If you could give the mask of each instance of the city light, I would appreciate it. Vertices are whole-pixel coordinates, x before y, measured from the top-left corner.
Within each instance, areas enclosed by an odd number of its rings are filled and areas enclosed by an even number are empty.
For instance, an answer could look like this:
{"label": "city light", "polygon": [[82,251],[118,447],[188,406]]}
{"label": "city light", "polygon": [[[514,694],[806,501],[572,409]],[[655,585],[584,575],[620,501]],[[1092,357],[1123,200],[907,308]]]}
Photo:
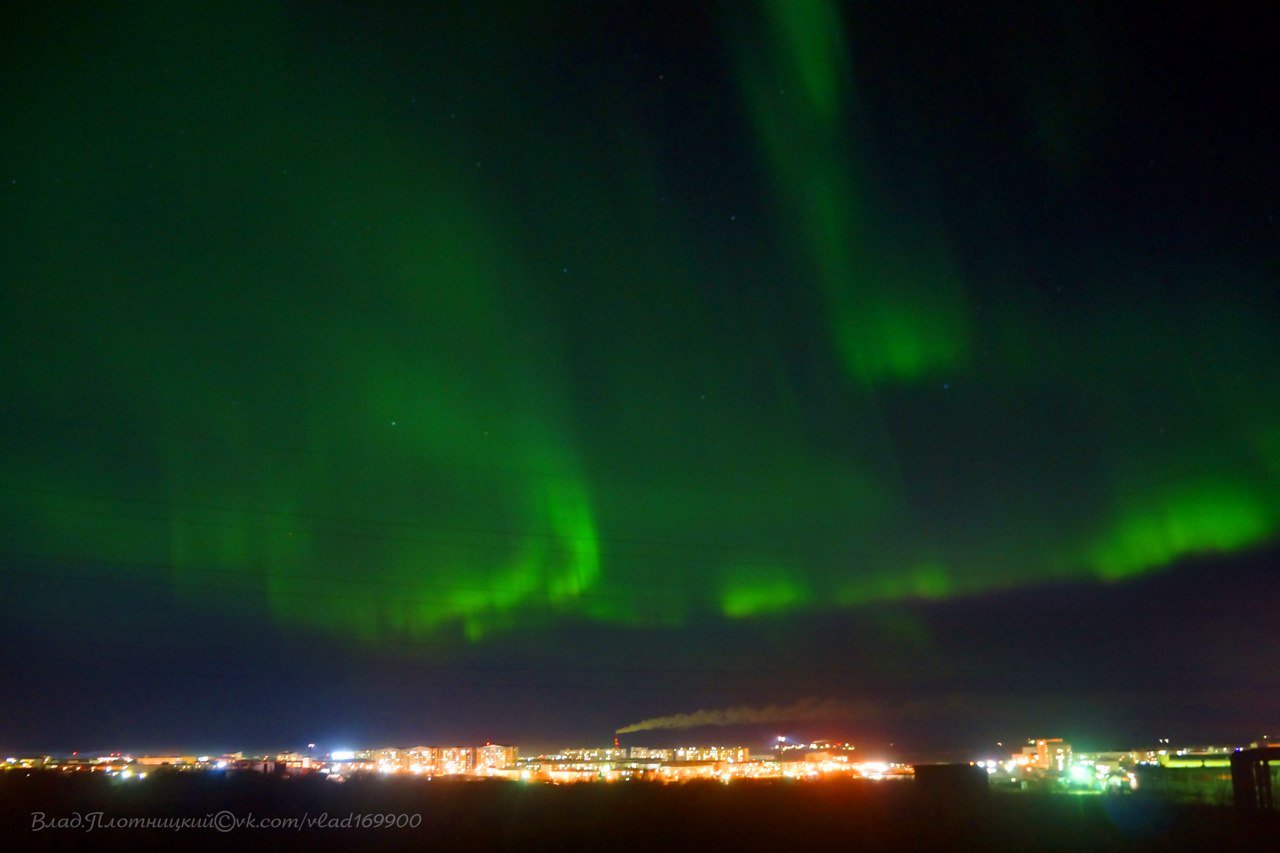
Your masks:
{"label": "city light", "polygon": [[[368,776],[405,776],[428,781],[438,778],[479,778],[549,784],[639,782],[666,784],[686,782],[785,779],[800,782],[843,779],[887,784],[915,777],[915,766],[878,758],[863,761],[854,743],[810,739],[793,743],[770,739],[764,749],[754,752],[744,745],[629,746],[567,747],[548,753],[521,757],[516,746],[496,744],[335,749],[324,758],[315,758],[313,749],[253,755],[129,755],[8,757],[0,761],[0,772],[39,769],[92,774],[137,783],[159,773],[223,772],[299,777],[313,774],[336,783]],[[1079,795],[1127,794],[1138,789],[1200,790],[1206,801],[1220,802],[1229,796],[1231,756],[1242,748],[1226,746],[1167,747],[1162,738],[1158,748],[1084,753],[1059,737],[1033,739],[1005,759],[986,757],[967,762],[996,790],[1034,790]]]}

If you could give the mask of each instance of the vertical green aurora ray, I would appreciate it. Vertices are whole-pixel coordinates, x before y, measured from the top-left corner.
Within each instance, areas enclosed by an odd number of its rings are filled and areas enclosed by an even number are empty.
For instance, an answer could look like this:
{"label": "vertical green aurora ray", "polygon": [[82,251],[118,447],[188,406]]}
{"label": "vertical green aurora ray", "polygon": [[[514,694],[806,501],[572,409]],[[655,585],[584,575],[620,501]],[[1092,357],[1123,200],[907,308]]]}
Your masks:
{"label": "vertical green aurora ray", "polygon": [[844,43],[839,13],[827,0],[773,1],[763,3],[764,26],[758,34],[737,40],[737,79],[785,220],[793,221],[805,266],[823,294],[835,348],[848,372],[860,382],[909,381],[961,366],[967,360],[970,334],[962,285],[935,233],[918,233],[892,220],[878,208],[865,154],[866,129],[859,130],[852,66]]}
{"label": "vertical green aurora ray", "polygon": [[[884,430],[874,389],[888,383],[912,384],[928,376],[961,370],[968,360],[969,331],[962,285],[943,250],[937,229],[914,229],[887,216],[868,173],[867,128],[861,128],[852,67],[838,10],[829,2],[764,2],[756,29],[746,25],[734,33],[735,76],[782,219],[776,233],[798,245],[792,267],[805,272],[821,294],[833,349],[847,374],[856,380],[857,416],[853,428],[866,434],[861,441],[864,466],[876,471],[882,517],[916,528],[893,463],[893,442]],[[924,574],[912,568],[922,558],[873,528],[855,527],[848,531],[854,542],[877,555],[830,571],[798,571],[785,578],[774,572],[761,579],[749,575],[727,582],[721,596],[721,611],[731,615],[799,608],[826,601],[855,604],[895,597],[937,597],[949,589],[941,570]]]}

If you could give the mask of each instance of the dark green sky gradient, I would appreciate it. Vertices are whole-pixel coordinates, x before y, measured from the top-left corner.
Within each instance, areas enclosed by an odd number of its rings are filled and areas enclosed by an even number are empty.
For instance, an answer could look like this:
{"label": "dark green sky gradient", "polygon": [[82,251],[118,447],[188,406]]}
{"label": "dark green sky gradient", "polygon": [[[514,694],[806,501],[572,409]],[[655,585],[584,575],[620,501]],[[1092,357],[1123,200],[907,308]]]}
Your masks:
{"label": "dark green sky gradient", "polygon": [[[0,235],[6,309],[0,317],[4,548],[120,581],[172,582],[184,601],[233,603],[236,617],[374,646],[418,639],[428,651],[548,627],[600,623],[647,631],[782,620],[883,602],[945,599],[1069,580],[1107,581],[1160,570],[1189,557],[1237,553],[1272,543],[1280,526],[1280,354],[1274,161],[1260,130],[1275,109],[1244,45],[1212,32],[1197,52],[1178,41],[1198,23],[1179,19],[1134,48],[1135,23],[1116,11],[1047,5],[982,13],[773,2],[639,13],[575,4],[515,4],[484,11],[168,3],[93,10],[36,7],[7,13]],[[1166,60],[1186,49],[1186,68],[1166,74]]]}

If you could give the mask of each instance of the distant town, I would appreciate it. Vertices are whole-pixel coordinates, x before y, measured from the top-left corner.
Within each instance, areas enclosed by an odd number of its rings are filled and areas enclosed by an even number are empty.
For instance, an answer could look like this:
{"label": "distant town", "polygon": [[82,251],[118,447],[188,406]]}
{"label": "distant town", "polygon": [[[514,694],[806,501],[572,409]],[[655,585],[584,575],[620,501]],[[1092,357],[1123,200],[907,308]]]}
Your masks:
{"label": "distant town", "polygon": [[[533,783],[613,783],[631,780],[671,783],[705,780],[727,783],[745,779],[859,779],[889,782],[915,778],[926,765],[895,763],[861,755],[854,744],[841,741],[795,741],[780,736],[772,746],[754,751],[745,746],[696,746],[665,748],[608,746],[567,748],[548,754],[521,756],[516,746],[488,743],[477,746],[423,746],[317,751],[312,743],[306,749],[251,755],[239,752],[217,755],[136,755],[117,753],[87,755],[6,757],[2,766],[8,772],[31,770],[97,774],[127,783],[166,773],[252,773],[285,776],[318,776],[338,783],[365,776],[390,775],[448,779],[501,779]],[[1035,738],[1001,758],[979,758],[954,766],[984,778],[989,787],[1016,790],[1036,789],[1079,794],[1125,793],[1145,788],[1186,800],[1228,802],[1232,794],[1232,758],[1245,751],[1270,756],[1270,748],[1280,748],[1265,737],[1246,746],[1173,746],[1163,741],[1157,748],[1082,752],[1061,738]]]}

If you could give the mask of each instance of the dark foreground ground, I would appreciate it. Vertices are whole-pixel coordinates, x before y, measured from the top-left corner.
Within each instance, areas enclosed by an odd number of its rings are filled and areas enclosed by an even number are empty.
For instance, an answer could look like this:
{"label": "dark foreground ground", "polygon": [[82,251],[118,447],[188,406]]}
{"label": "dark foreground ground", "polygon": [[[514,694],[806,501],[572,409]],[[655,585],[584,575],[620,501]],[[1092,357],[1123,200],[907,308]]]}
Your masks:
{"label": "dark foreground ground", "polygon": [[[644,783],[564,786],[483,781],[456,781],[376,778],[336,784],[317,778],[287,779],[256,775],[158,774],[144,780],[119,781],[100,777],[13,772],[0,774],[0,848],[11,850],[228,846],[235,849],[616,850],[897,849],[1035,850],[1162,849],[1228,850],[1280,849],[1280,826],[1242,820],[1229,808],[1178,806],[1134,794],[1099,797],[994,792],[984,797],[922,795],[914,782],[714,783],[664,786]],[[213,828],[106,828],[104,821],[139,818],[215,820],[224,822],[305,819],[349,826],[313,826],[301,829],[239,826],[223,832]],[[417,827],[390,828],[371,825],[389,819]],[[74,822],[78,813],[80,827],[54,828],[58,823]],[[96,811],[98,825],[87,831]]]}

